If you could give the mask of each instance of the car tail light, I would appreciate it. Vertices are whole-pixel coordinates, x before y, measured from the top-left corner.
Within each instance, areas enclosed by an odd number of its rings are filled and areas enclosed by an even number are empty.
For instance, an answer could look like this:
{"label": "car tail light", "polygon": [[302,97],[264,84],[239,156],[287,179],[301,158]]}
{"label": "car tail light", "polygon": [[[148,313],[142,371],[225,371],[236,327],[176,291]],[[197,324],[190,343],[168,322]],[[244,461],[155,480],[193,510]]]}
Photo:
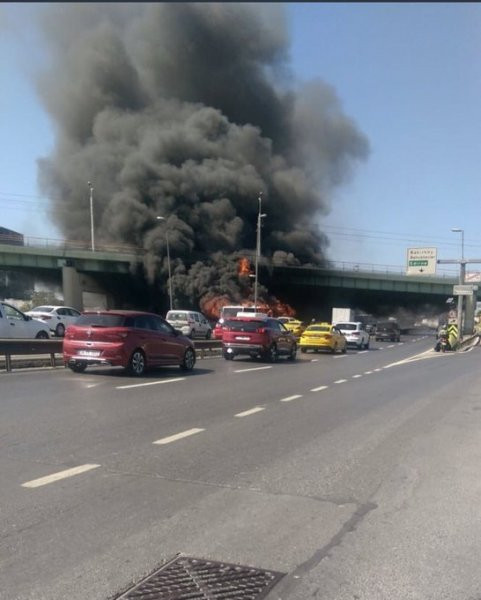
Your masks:
{"label": "car tail light", "polygon": [[324,338],[329,340],[330,338],[331,340],[332,336],[331,334],[326,334],[325,333]]}
{"label": "car tail light", "polygon": [[350,335],[355,336],[359,336],[360,334],[360,332],[355,331],[357,332],[352,332],[352,334]]}
{"label": "car tail light", "polygon": [[256,333],[262,334],[266,333],[267,329],[265,327],[261,327],[256,330]]}
{"label": "car tail light", "polygon": [[44,321],[52,319],[52,316],[45,316],[47,315],[38,317],[40,319]]}

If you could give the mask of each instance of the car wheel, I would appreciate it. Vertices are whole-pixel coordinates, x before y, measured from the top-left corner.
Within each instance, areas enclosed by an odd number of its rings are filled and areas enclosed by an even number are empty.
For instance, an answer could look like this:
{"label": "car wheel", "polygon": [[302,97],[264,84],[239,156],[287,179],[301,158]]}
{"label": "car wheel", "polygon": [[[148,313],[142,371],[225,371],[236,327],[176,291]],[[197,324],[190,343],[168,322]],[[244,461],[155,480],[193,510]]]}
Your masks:
{"label": "car wheel", "polygon": [[367,341],[365,345],[365,349],[368,350],[370,346],[370,341]]}
{"label": "car wheel", "polygon": [[336,352],[336,346],[334,345],[331,349],[331,354],[333,354],[333,356]]}
{"label": "car wheel", "polygon": [[145,355],[142,350],[138,349],[133,352],[130,358],[128,368],[129,373],[135,376],[140,376],[144,374],[146,367]]}
{"label": "car wheel", "polygon": [[301,346],[300,349],[301,353],[307,353],[307,349],[306,348]]}
{"label": "car wheel", "polygon": [[296,360],[297,349],[297,345],[295,344],[294,343],[290,353],[288,357],[289,360],[294,361]]}
{"label": "car wheel", "polygon": [[49,337],[49,333],[43,330],[41,331],[39,331],[36,336],[36,339],[48,339]]}
{"label": "car wheel", "polygon": [[269,362],[274,363],[277,361],[278,357],[278,352],[276,344],[272,344],[269,348],[266,353],[266,358]]}
{"label": "car wheel", "polygon": [[87,363],[83,362],[76,362],[68,366],[75,373],[81,373],[85,371],[87,367]]}
{"label": "car wheel", "polygon": [[58,337],[64,337],[65,333],[65,326],[61,323],[59,323],[56,328],[55,331],[55,335]]}
{"label": "car wheel", "polygon": [[225,360],[234,360],[234,353],[231,353],[223,352],[223,356]]}
{"label": "car wheel", "polygon": [[196,359],[194,350],[191,348],[187,348],[187,350],[185,351],[183,359],[181,365],[180,363],[180,368],[185,371],[191,371],[194,367]]}
{"label": "car wheel", "polygon": [[346,354],[347,350],[345,345],[342,350],[342,353],[345,354]]}

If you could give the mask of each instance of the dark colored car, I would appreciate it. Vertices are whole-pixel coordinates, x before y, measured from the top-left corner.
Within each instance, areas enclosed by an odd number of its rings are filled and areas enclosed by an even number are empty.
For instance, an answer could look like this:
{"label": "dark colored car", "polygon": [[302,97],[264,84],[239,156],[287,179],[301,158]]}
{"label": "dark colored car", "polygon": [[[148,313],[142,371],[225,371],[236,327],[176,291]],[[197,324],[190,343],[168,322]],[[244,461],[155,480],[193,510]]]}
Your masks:
{"label": "dark colored car", "polygon": [[90,365],[98,364],[125,367],[132,375],[141,376],[147,368],[153,367],[178,365],[182,369],[188,371],[193,369],[196,359],[195,351],[192,341],[175,329],[163,318],[156,314],[137,311],[107,310],[103,311],[83,312],[74,325],[70,325],[66,330],[63,345],[63,361],[73,372],[81,373]]}
{"label": "dark colored car", "polygon": [[395,321],[389,321],[377,323],[375,337],[376,341],[385,340],[396,342],[400,342],[400,334],[401,334],[399,326]]}
{"label": "dark colored car", "polygon": [[256,358],[261,358],[270,362],[275,362],[279,356],[283,355],[292,360],[296,359],[297,345],[295,336],[284,327],[277,319],[266,317],[246,317],[228,318],[224,323],[223,336],[223,355],[226,360],[233,360],[236,355],[246,355]]}

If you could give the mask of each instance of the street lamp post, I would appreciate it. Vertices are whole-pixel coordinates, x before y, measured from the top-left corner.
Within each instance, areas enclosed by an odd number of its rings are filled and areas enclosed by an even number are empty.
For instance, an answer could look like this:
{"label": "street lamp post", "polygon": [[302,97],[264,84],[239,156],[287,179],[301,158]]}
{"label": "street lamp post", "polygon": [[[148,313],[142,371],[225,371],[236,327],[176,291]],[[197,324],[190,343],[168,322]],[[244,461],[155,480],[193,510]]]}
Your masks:
{"label": "street lamp post", "polygon": [[261,232],[262,218],[266,217],[267,215],[261,212],[262,196],[262,192],[260,192],[258,197],[259,207],[257,220],[256,241],[255,268],[255,274],[254,297],[254,311],[257,312],[258,286],[258,271],[259,261],[261,250]]}
{"label": "street lamp post", "polygon": [[91,249],[93,253],[95,250],[94,223],[93,204],[93,185],[89,180],[88,184],[90,192],[90,213],[91,235]]}
{"label": "street lamp post", "polygon": [[[167,256],[168,264],[169,286],[169,298],[170,310],[173,310],[173,298],[172,289],[171,266],[170,257],[169,240],[168,229],[167,226],[165,230],[166,244]],[[157,220],[166,222],[165,217],[161,216],[156,216]]]}
{"label": "street lamp post", "polygon": [[[460,263],[459,284],[462,285],[465,283],[465,275],[466,263],[464,259],[464,230],[460,228],[452,228],[451,231],[457,233],[461,233],[461,259]],[[458,298],[457,317],[458,337],[459,341],[462,337],[463,315],[463,296],[459,294]]]}

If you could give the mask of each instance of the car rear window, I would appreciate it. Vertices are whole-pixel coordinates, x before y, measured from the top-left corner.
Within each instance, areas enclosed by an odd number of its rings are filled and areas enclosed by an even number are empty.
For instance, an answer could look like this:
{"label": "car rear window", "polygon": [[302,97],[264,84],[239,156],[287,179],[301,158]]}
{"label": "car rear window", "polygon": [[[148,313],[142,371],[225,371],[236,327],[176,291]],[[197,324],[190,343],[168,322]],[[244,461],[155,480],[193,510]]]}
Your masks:
{"label": "car rear window", "polygon": [[385,323],[378,323],[377,328],[378,329],[397,329],[398,327],[399,326],[395,323],[389,322]]}
{"label": "car rear window", "polygon": [[266,322],[259,320],[242,320],[236,321],[232,320],[228,320],[224,323],[224,327],[235,331],[250,332],[255,332],[258,328],[266,326]]}
{"label": "car rear window", "polygon": [[187,320],[189,315],[188,314],[188,313],[183,312],[171,313],[169,312],[167,316],[168,321],[169,320],[176,321]]}
{"label": "car rear window", "polygon": [[308,329],[310,331],[329,332],[330,332],[330,327],[326,326],[316,325],[312,325],[314,326],[309,326]]}
{"label": "car rear window", "polygon": [[77,326],[107,327],[116,327],[127,326],[126,317],[122,315],[110,314],[82,314],[77,320],[75,324]]}
{"label": "car rear window", "polygon": [[345,330],[357,330],[357,325],[352,323],[339,323],[336,325],[338,329]]}

